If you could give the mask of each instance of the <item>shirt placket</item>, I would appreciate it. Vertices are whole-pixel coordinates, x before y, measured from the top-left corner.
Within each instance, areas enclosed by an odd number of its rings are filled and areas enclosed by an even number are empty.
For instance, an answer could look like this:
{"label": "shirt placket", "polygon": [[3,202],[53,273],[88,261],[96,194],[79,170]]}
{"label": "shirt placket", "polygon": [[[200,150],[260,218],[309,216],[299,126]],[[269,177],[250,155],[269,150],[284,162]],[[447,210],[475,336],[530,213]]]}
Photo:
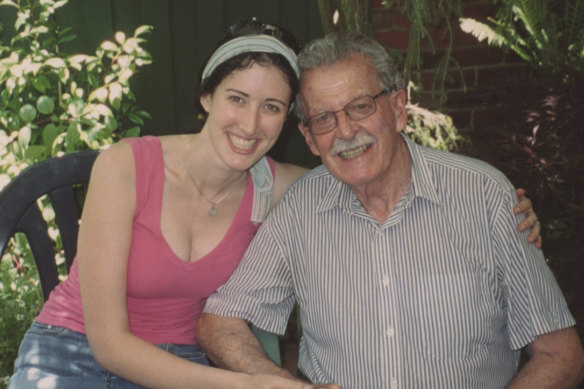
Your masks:
{"label": "shirt placket", "polygon": [[396,289],[395,277],[400,275],[395,274],[391,258],[390,231],[390,227],[378,227],[375,236],[375,266],[378,277],[378,288],[380,300],[379,315],[379,324],[378,328],[384,333],[379,335],[383,342],[384,347],[381,349],[380,362],[381,369],[380,373],[383,377],[384,387],[391,389],[396,389],[400,387],[399,382],[399,373],[401,370],[401,363],[399,342],[401,337],[401,332],[397,315],[397,300],[398,292]]}

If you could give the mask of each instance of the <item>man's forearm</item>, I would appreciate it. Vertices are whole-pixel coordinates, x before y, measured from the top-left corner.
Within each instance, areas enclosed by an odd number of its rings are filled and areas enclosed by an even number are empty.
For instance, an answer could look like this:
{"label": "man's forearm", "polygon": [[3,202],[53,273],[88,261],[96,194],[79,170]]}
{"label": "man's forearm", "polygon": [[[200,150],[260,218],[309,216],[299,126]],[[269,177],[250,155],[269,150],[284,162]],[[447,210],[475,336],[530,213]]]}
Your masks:
{"label": "man's forearm", "polygon": [[288,378],[295,378],[286,370],[281,368],[272,362],[264,351],[260,343],[243,320],[235,318],[230,318],[207,314],[203,314],[197,323],[197,341],[210,358],[218,367],[250,374],[273,374]]}
{"label": "man's forearm", "polygon": [[520,371],[510,384],[507,389],[535,388],[542,389],[567,389],[576,388],[583,378],[584,372],[584,357],[577,333],[572,327],[541,336],[532,345],[534,352],[530,359]]}

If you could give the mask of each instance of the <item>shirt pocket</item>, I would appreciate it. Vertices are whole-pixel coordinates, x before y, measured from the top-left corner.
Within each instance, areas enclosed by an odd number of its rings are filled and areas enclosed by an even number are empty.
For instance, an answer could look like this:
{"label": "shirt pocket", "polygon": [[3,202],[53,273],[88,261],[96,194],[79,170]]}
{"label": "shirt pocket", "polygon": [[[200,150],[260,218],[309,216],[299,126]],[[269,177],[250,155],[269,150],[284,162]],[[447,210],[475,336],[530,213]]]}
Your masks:
{"label": "shirt pocket", "polygon": [[492,318],[493,311],[490,304],[485,283],[481,273],[467,272],[420,276],[416,291],[416,300],[412,308],[412,317],[416,319],[413,325],[413,338],[412,343],[422,355],[444,360],[461,358],[476,353],[483,349],[492,329],[488,328]]}

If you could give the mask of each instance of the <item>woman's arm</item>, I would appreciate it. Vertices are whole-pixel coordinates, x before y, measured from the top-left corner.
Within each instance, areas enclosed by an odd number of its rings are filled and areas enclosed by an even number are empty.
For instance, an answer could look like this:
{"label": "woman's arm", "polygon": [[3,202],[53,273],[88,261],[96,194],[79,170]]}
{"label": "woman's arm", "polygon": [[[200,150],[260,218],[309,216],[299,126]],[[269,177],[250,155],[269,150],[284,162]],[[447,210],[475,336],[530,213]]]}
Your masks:
{"label": "woman's arm", "polygon": [[302,384],[277,377],[263,376],[257,377],[220,370],[189,362],[173,355],[135,336],[130,332],[126,302],[126,278],[136,201],[134,162],[131,147],[128,143],[120,143],[101,153],[94,166],[84,209],[79,239],[78,262],[84,316],[88,340],[95,358],[106,370],[145,387],[158,388],[226,388],[279,387],[301,388]]}

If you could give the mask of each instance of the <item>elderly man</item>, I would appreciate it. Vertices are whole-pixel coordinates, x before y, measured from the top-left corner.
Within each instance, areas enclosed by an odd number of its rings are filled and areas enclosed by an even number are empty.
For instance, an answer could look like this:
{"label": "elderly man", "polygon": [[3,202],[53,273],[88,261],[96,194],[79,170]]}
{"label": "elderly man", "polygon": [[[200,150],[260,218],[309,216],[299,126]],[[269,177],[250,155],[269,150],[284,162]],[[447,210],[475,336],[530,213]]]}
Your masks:
{"label": "elderly man", "polygon": [[[574,388],[582,378],[584,354],[565,301],[539,250],[515,229],[518,221],[511,210],[516,198],[513,187],[499,171],[480,161],[415,145],[401,134],[407,122],[405,86],[383,47],[370,38],[354,34],[328,35],[308,45],[298,59],[302,77],[296,109],[301,121],[299,127],[313,153],[320,156],[324,165],[303,176],[271,212],[230,281],[209,299],[197,332],[201,345],[218,364],[229,369],[290,375],[267,360],[246,326],[245,319],[266,330],[282,334],[294,302],[298,301],[303,332],[300,347],[299,368],[312,383],[338,383],[343,388]],[[520,349],[528,348],[530,360],[517,372]]]}

